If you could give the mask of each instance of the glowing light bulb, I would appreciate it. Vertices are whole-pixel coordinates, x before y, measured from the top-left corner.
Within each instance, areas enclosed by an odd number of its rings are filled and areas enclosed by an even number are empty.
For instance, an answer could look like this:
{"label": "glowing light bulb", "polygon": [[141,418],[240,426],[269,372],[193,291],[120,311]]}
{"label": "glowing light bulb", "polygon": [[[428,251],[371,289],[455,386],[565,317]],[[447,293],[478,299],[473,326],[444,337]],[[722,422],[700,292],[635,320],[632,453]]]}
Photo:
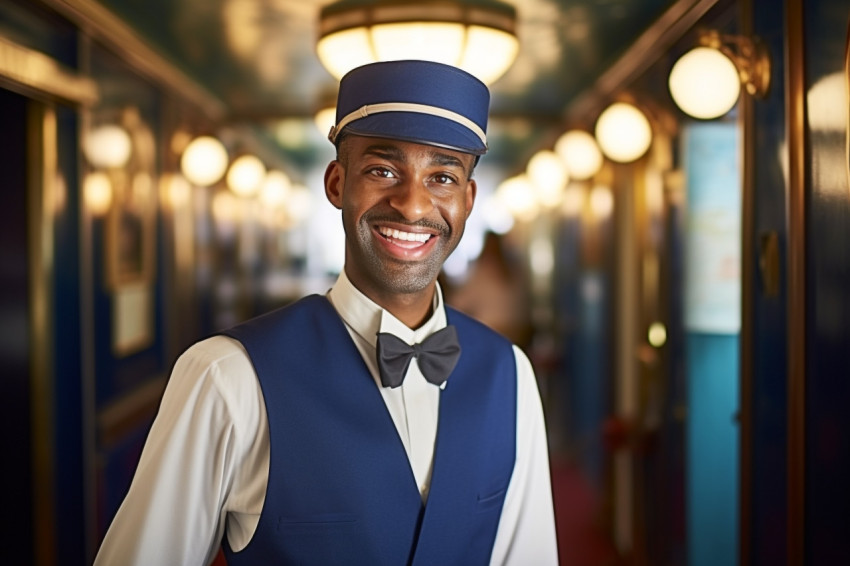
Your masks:
{"label": "glowing light bulb", "polygon": [[603,153],[611,160],[623,163],[628,163],[634,161],[643,155],[648,149],[652,140],[652,131],[648,120],[644,114],[634,106],[626,103],[614,103],[601,113],[597,121],[595,130],[596,138]]}
{"label": "glowing light bulb", "polygon": [[734,107],[739,96],[741,83],[737,68],[728,57],[716,49],[705,47],[697,47],[684,55],[675,63],[671,70],[668,81],[671,96],[680,109],[691,116],[702,119],[716,118],[725,114]]}

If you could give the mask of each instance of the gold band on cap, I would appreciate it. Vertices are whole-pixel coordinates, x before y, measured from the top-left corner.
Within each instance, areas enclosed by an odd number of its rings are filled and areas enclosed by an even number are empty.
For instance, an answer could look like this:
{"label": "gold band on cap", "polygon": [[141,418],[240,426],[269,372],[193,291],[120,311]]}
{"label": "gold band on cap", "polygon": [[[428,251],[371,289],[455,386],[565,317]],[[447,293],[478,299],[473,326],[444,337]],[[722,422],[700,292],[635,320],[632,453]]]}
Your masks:
{"label": "gold band on cap", "polygon": [[414,103],[382,103],[363,106],[343,117],[338,124],[332,127],[327,138],[334,144],[339,134],[345,126],[352,122],[370,115],[387,112],[410,112],[431,115],[447,119],[462,125],[474,133],[486,147],[487,143],[485,132],[473,121],[462,115],[446,109],[434,106]]}

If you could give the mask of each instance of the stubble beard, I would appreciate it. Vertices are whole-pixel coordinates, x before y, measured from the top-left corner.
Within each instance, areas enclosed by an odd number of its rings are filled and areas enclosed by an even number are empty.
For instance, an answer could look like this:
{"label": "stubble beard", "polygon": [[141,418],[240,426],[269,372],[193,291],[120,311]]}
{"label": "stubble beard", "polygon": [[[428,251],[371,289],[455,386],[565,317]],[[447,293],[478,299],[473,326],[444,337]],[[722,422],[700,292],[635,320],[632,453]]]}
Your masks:
{"label": "stubble beard", "polygon": [[425,226],[439,230],[439,239],[431,253],[423,261],[403,261],[388,257],[376,248],[372,227],[380,218],[365,215],[357,225],[355,236],[357,243],[353,259],[364,264],[359,271],[369,277],[374,287],[390,294],[406,295],[418,293],[428,288],[437,278],[446,259],[456,247],[462,233],[453,238],[453,233],[447,225],[439,225],[432,222],[422,221],[409,225],[414,226]]}

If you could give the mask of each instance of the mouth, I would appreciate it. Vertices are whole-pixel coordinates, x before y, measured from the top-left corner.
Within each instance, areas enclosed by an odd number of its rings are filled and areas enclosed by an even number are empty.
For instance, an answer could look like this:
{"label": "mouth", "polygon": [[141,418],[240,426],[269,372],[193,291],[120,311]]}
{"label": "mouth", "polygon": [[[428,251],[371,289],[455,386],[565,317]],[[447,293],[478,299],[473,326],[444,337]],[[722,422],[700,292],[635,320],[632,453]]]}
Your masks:
{"label": "mouth", "polygon": [[373,231],[379,235],[379,241],[383,244],[383,248],[393,256],[403,260],[413,260],[420,259],[429,253],[438,239],[438,235],[431,232],[421,231],[409,231],[387,226],[374,226]]}

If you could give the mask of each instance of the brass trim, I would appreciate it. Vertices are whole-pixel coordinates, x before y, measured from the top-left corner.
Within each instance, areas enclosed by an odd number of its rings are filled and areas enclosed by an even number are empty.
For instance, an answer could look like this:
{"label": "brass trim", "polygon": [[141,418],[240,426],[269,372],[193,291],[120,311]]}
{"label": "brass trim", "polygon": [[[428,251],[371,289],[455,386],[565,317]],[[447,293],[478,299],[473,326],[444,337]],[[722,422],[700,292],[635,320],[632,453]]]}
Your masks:
{"label": "brass trim", "polygon": [[[844,66],[845,76],[845,90],[846,100],[850,101],[850,18],[848,21],[848,29],[845,44],[845,62]],[[847,119],[845,127],[845,171],[847,178],[848,187],[850,187],[850,110],[847,113]]]}
{"label": "brass trim", "polygon": [[604,72],[591,87],[580,93],[566,109],[565,116],[569,121],[584,123],[588,116],[595,116],[603,105],[607,104],[611,97],[631,83],[654,64],[702,18],[719,0],[679,0],[674,4],[657,20],[640,35],[623,56]]}
{"label": "brass trim", "polygon": [[[742,189],[741,234],[741,315],[739,375],[739,493],[738,497],[739,529],[738,563],[742,566],[749,566],[751,562],[752,513],[753,453],[753,409],[755,402],[753,388],[755,342],[754,338],[755,276],[756,255],[752,244],[755,239],[756,136],[755,132],[754,101],[752,97],[744,96],[739,99],[739,125],[742,135],[742,160],[741,183]],[[743,35],[753,35],[753,0],[743,0],[738,11]]]}
{"label": "brass trim", "polygon": [[33,439],[33,490],[34,556],[36,565],[56,564],[55,547],[56,518],[55,501],[55,429],[53,371],[53,315],[52,286],[54,261],[53,234],[53,192],[57,171],[57,124],[55,112],[52,108],[32,100],[28,104],[28,148],[27,219],[30,299],[29,304],[30,332],[30,383]]}
{"label": "brass trim", "polygon": [[99,96],[96,84],[90,79],[80,75],[62,65],[52,58],[42,53],[22,46],[0,35],[0,78],[17,85],[75,104],[90,106],[97,102]]}
{"label": "brass trim", "polygon": [[212,120],[223,120],[228,108],[222,101],[180,70],[172,63],[157,51],[131,27],[118,17],[94,0],[40,0],[73,22],[86,34],[101,42],[117,54],[132,68],[181,95],[200,109]]}
{"label": "brass trim", "polygon": [[514,35],[516,34],[516,10],[513,6],[499,2],[493,2],[477,5],[465,5],[451,0],[386,0],[382,2],[365,5],[354,5],[344,2],[333,3],[321,9],[319,19],[319,39],[349,29],[390,23],[425,22],[445,22],[460,23],[466,26],[474,25],[493,28]]}
{"label": "brass trim", "polygon": [[804,563],[805,525],[805,418],[806,306],[805,302],[806,284],[806,223],[806,156],[805,53],[802,0],[789,0],[786,4],[787,69],[786,76],[788,160],[789,185],[788,190],[788,316],[787,329],[788,351],[788,458],[787,462],[788,482],[787,550],[789,566],[800,566]]}

